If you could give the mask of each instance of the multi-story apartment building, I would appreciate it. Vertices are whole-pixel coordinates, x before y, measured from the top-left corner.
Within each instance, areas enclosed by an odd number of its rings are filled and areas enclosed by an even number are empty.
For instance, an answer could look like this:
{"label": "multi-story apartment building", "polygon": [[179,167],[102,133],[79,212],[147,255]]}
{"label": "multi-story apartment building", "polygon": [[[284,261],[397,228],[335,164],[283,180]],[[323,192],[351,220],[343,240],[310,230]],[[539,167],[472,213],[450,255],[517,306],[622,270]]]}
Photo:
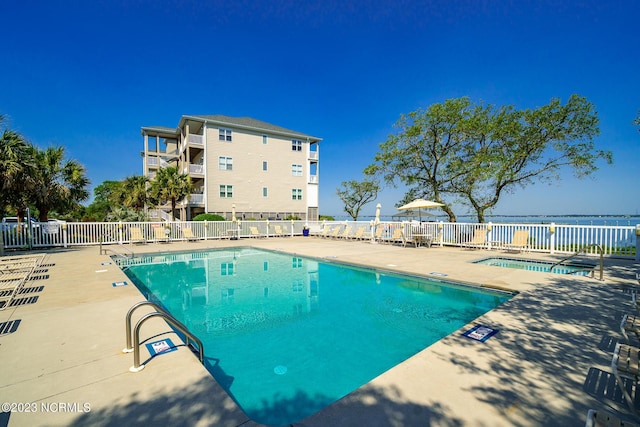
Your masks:
{"label": "multi-story apartment building", "polygon": [[[177,165],[182,173],[190,175],[194,189],[192,194],[178,205],[175,213],[176,219],[189,220],[199,213],[216,213],[230,220],[235,209],[237,219],[284,219],[291,216],[309,220],[318,220],[319,190],[319,138],[249,118],[237,118],[220,115],[182,116],[176,128],[152,126],[141,128],[144,140],[143,165],[144,175],[153,180],[158,169],[170,165]],[[150,211],[151,216],[168,218],[169,206],[157,211]]]}

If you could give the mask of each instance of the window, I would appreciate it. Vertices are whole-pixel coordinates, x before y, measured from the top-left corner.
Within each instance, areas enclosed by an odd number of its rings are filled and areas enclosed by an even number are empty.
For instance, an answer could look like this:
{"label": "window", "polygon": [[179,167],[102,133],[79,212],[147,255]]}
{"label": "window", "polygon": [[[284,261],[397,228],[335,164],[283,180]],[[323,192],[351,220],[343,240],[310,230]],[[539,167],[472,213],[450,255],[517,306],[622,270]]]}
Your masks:
{"label": "window", "polygon": [[262,136],[263,140],[263,144],[265,144],[266,145],[268,141],[268,139],[267,135],[264,135]]}
{"label": "window", "polygon": [[223,198],[231,198],[233,195],[233,190],[232,185],[221,185],[219,186],[220,190],[220,197]]}
{"label": "window", "polygon": [[219,169],[222,170],[233,170],[233,161],[231,157],[219,157]]}
{"label": "window", "polygon": [[[224,276],[229,276],[234,274],[234,265],[231,261],[227,263],[221,263],[221,275]],[[229,290],[231,291],[230,295],[233,295],[233,289]]]}
{"label": "window", "polygon": [[304,283],[300,280],[294,280],[292,283],[292,292],[296,293],[303,292],[304,288]]}
{"label": "window", "polygon": [[262,194],[264,198],[268,197],[268,189],[267,187],[263,187],[262,190]]}
{"label": "window", "polygon": [[268,169],[268,163],[267,161],[263,161],[262,164],[262,169],[263,171],[267,171]]}
{"label": "window", "polygon": [[302,141],[300,140],[292,140],[292,151],[302,151]]}
{"label": "window", "polygon": [[232,140],[232,131],[229,129],[220,128],[219,131],[219,140],[231,142]]}
{"label": "window", "polygon": [[298,164],[292,164],[292,175],[295,176],[302,176],[302,165]]}
{"label": "window", "polygon": [[302,189],[292,189],[292,200],[302,200]]}

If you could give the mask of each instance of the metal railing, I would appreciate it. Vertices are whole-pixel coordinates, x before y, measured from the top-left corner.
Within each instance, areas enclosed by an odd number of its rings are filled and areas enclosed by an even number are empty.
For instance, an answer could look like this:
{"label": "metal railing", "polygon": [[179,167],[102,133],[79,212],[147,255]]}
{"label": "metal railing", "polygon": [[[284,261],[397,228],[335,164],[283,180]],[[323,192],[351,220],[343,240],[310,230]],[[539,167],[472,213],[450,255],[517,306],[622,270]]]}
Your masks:
{"label": "metal railing", "polygon": [[133,251],[117,241],[114,243],[124,250],[125,254],[119,252],[110,247],[108,248],[103,248],[103,242],[105,237],[112,237],[107,234],[103,234],[100,236],[99,251],[99,255],[106,255],[108,250],[109,251],[120,257],[125,258],[129,257],[134,259],[135,255]]}
{"label": "metal railing", "polygon": [[[161,317],[171,326],[181,332],[185,337],[185,345],[190,348],[190,340],[196,344],[198,349],[200,362],[204,363],[204,349],[201,340],[191,333],[186,326],[173,317],[160,306],[150,301],[143,301],[133,305],[127,313],[125,321],[126,337],[126,347],[122,352],[127,353],[134,352],[134,363],[130,370],[132,372],[139,372],[146,366],[140,363],[140,330],[143,324],[149,319],[156,317]],[[138,320],[132,334],[131,323],[132,314],[141,306],[152,306],[156,311],[147,314]]]}
{"label": "metal railing", "polygon": [[582,248],[573,254],[554,264],[550,268],[550,272],[553,272],[553,269],[558,266],[563,264],[563,263],[572,259],[581,253],[586,252],[589,248],[594,247],[598,248],[599,256],[599,280],[601,281],[603,280],[604,254],[602,246],[598,244],[592,244]]}

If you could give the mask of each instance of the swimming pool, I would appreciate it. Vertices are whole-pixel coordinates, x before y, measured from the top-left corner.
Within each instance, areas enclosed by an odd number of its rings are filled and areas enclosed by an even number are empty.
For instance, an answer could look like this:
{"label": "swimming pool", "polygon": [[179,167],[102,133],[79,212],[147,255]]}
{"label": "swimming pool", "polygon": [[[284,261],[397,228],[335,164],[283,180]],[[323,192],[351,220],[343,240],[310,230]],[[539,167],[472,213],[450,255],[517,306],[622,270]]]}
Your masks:
{"label": "swimming pool", "polygon": [[269,425],[290,424],[320,410],[483,314],[511,298],[511,294],[496,292],[434,280],[396,274],[250,248],[151,255],[128,260],[123,270],[149,300],[159,302],[175,317],[187,326],[204,344],[207,369],[253,421]]}
{"label": "swimming pool", "polygon": [[473,263],[507,268],[522,269],[531,271],[546,272],[551,272],[558,274],[568,274],[584,276],[591,274],[595,266],[590,264],[568,263],[564,263],[553,268],[553,272],[550,268],[556,263],[552,262],[515,258],[493,257],[489,257],[475,262]]}

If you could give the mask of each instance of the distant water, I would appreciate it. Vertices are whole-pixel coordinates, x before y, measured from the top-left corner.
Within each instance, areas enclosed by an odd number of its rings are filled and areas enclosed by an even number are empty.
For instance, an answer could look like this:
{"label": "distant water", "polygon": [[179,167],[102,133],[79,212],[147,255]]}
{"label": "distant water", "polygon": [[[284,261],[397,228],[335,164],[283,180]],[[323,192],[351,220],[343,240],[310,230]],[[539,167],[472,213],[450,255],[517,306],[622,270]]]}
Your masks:
{"label": "distant water", "polygon": [[[621,226],[635,226],[640,224],[640,215],[597,215],[593,216],[581,215],[552,216],[548,215],[502,216],[486,216],[486,222],[503,223],[542,224],[547,224],[552,222],[556,224],[579,225],[598,225]],[[427,216],[423,212],[422,221],[448,221],[447,215]],[[458,222],[476,222],[476,216],[462,215],[457,217]],[[381,221],[398,221],[403,219],[388,216],[382,216]],[[336,220],[352,220],[347,216],[335,216]],[[358,219],[364,221],[373,220],[372,216],[363,216]],[[416,215],[415,220],[419,219]]]}

